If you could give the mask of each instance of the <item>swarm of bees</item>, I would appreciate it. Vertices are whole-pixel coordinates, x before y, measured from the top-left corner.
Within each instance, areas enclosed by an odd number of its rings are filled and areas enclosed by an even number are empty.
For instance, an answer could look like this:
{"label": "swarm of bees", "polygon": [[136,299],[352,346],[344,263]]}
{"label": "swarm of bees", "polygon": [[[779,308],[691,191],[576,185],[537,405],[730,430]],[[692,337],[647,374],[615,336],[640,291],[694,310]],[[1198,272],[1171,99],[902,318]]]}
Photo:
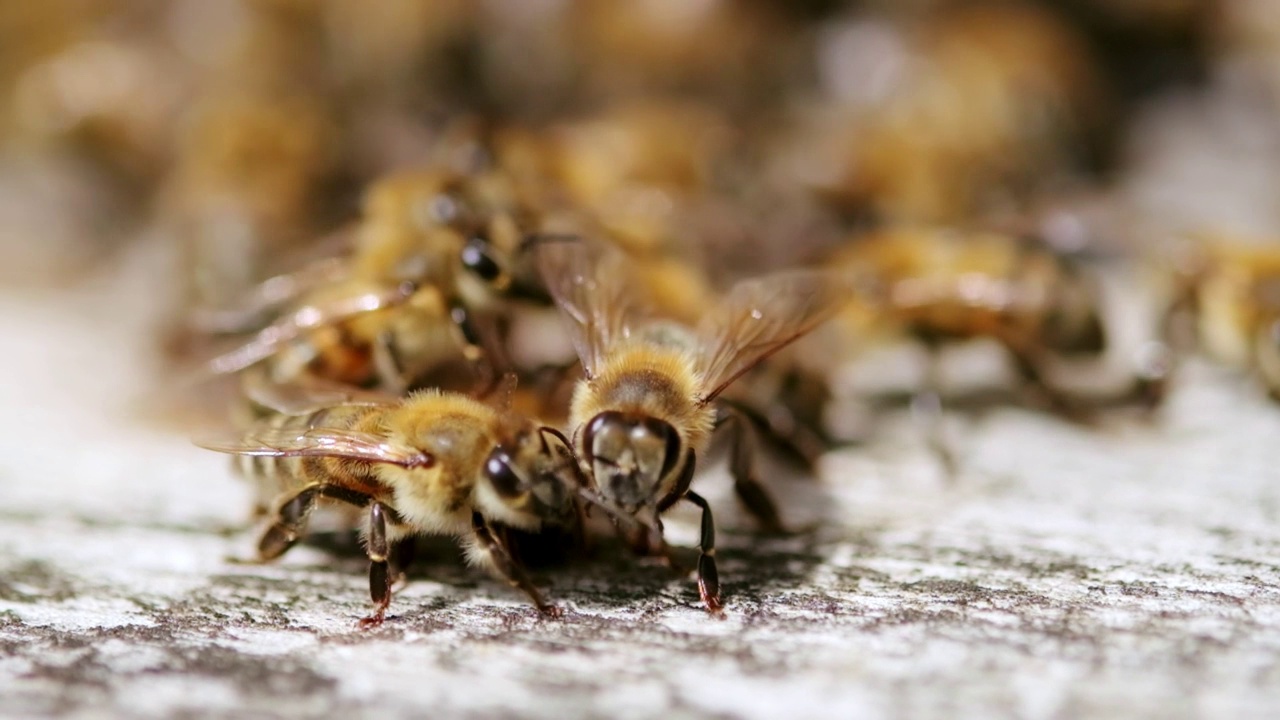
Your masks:
{"label": "swarm of bees", "polygon": [[[1088,0],[1057,5],[1029,0],[895,3],[658,0],[476,3],[397,0],[372,8],[346,0],[248,0],[222,4],[134,1],[110,10],[64,0],[0,12],[0,40],[15,51],[0,60],[4,147],[75,153],[94,176],[132,193],[121,211],[179,246],[178,294],[163,343],[178,374],[229,390],[232,430],[199,443],[235,457],[237,472],[253,482],[261,530],[255,561],[272,561],[306,538],[317,508],[333,508],[367,551],[373,611],[362,624],[381,624],[420,535],[456,536],[467,558],[521,589],[545,615],[560,613],[534,583],[521,560],[530,537],[582,551],[610,533],[634,553],[682,566],[664,535],[663,515],[685,501],[702,513],[695,576],[702,606],[722,613],[713,510],[699,485],[714,436],[725,434],[734,492],[764,533],[787,533],[786,508],[756,472],[758,453],[775,449],[811,473],[825,451],[850,440],[828,418],[847,397],[834,372],[887,342],[915,344],[925,362],[912,407],[931,409],[927,439],[952,475],[959,462],[937,427],[945,393],[938,366],[948,346],[981,340],[1000,349],[1023,404],[1089,426],[1117,405],[1154,413],[1168,393],[1179,357],[1199,347],[1256,375],[1272,397],[1280,397],[1280,252],[1184,227],[1177,263],[1160,247],[1113,241],[1125,225],[1074,207],[1075,198],[1101,196],[1123,159],[1116,149],[1139,96],[1201,80],[1213,46],[1255,57],[1258,42],[1239,44],[1229,0],[1161,4],[1158,24]],[[1084,391],[1064,379],[1072,366],[1115,363],[1106,272],[1155,255],[1165,280],[1164,321],[1112,391]],[[1164,76],[1124,48],[1152,48],[1179,59]]]}

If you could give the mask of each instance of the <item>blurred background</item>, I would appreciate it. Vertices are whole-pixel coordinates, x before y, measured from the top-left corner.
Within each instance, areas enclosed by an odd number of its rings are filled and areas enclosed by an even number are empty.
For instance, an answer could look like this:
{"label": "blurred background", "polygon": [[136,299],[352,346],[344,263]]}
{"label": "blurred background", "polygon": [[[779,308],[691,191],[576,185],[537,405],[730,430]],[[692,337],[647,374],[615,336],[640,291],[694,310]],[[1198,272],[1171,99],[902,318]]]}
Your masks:
{"label": "blurred background", "polygon": [[[1277,93],[1280,88],[1280,14],[1268,0],[851,1],[581,0],[389,0],[373,6],[352,0],[243,0],[239,2],[55,0],[7,4],[0,12],[0,276],[6,284],[72,284],[112,268],[121,250],[144,240],[173,248],[171,304],[224,302],[358,216],[364,188],[387,173],[437,163],[466,164],[474,125],[533,133],[555,149],[552,161],[507,153],[526,172],[553,176],[575,202],[593,203],[634,221],[660,205],[684,214],[663,222],[698,229],[696,241],[734,273],[805,259],[859,227],[889,221],[977,224],[1012,218],[1049,218],[1067,236],[1075,216],[1087,218],[1088,233],[1062,241],[1094,244],[1111,254],[1138,258],[1174,235],[1201,232],[1265,238],[1277,227]],[[752,252],[725,253],[723,247],[749,243]]]}

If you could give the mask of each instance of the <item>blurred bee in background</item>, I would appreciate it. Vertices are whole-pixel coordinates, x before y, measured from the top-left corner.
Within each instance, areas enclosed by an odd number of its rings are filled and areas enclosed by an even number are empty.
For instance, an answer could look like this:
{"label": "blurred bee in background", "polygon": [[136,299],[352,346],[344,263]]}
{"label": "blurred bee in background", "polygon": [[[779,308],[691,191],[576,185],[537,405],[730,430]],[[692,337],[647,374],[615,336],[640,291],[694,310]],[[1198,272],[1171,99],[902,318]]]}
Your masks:
{"label": "blurred bee in background", "polygon": [[[574,391],[569,425],[580,459],[601,496],[600,503],[617,516],[630,519],[649,532],[635,543],[644,552],[665,552],[659,515],[684,499],[702,509],[698,584],[702,601],[713,613],[723,607],[715,561],[715,533],[711,510],[704,498],[691,490],[698,455],[706,449],[717,423],[716,400],[734,381],[769,356],[810,331],[839,307],[848,295],[837,275],[816,271],[793,271],[738,284],[717,304],[708,310],[696,328],[660,319],[645,318],[629,278],[623,253],[583,243],[549,244],[538,249],[538,260],[548,288],[567,323],[586,376]],[[776,506],[745,464],[733,463],[735,489],[750,511],[767,526],[781,526]]]}
{"label": "blurred bee in background", "polygon": [[779,266],[764,260],[745,272],[738,267],[762,256],[773,259],[786,255],[785,265],[794,264],[813,244],[813,222],[790,232],[782,224],[796,220],[793,208],[744,196],[751,184],[745,130],[732,124],[724,113],[710,104],[670,99],[646,99],[620,103],[600,112],[553,125],[543,133],[541,143],[544,185],[561,192],[560,202],[576,213],[576,234],[607,239],[629,255],[629,271],[648,293],[650,305],[661,315],[694,324],[698,312],[712,302],[716,287]]}
{"label": "blurred bee in background", "polygon": [[439,95],[450,83],[450,74],[460,74],[457,60],[453,58],[475,33],[480,7],[464,0],[391,0],[381,3],[377,12],[370,12],[366,4],[357,0],[321,0],[317,9],[325,38],[329,64],[341,93],[352,103],[375,114],[390,110],[423,110],[432,103],[426,96],[433,93]]}
{"label": "blurred bee in background", "polygon": [[346,257],[321,261],[290,276],[274,278],[259,288],[258,295],[228,317],[230,327],[235,317],[252,318],[274,303],[287,301],[281,316],[238,347],[211,360],[206,367],[216,374],[239,372],[264,362],[268,383],[281,384],[311,380],[378,389],[398,395],[425,382],[426,376],[460,358],[470,369],[471,381],[490,385],[508,364],[499,341],[502,304],[508,300],[541,298],[540,288],[515,266],[537,222],[537,214],[498,173],[461,174],[441,167],[395,174],[376,182],[366,194],[362,219],[350,232],[352,246]]}
{"label": "blurred bee in background", "polygon": [[332,148],[337,136],[323,106],[304,96],[265,97],[248,94],[213,98],[194,110],[181,142],[179,161],[161,202],[188,258],[186,265],[193,270],[192,304],[197,307],[228,306],[262,279],[272,262],[324,233],[319,204],[336,170]]}
{"label": "blurred bee in background", "polygon": [[1090,164],[1089,155],[1106,123],[1106,91],[1085,44],[1048,9],[1025,3],[959,4],[945,6],[913,22],[866,19],[825,27],[817,44],[817,65],[826,100],[789,123],[770,163],[774,186],[807,186],[848,217],[871,221],[960,222],[1024,199],[1026,193],[1069,180]]}
{"label": "blurred bee in background", "polygon": [[102,268],[111,258],[110,253],[133,237],[173,156],[174,127],[182,102],[191,95],[194,67],[161,33],[162,11],[152,2],[99,3],[76,0],[54,0],[36,5],[10,4],[0,10],[0,169],[0,224],[5,231],[0,243],[7,256],[0,271],[6,281],[65,280]]}
{"label": "blurred bee in background", "polygon": [[1280,248],[1272,244],[1251,243],[1219,236],[1200,237],[1195,249],[1184,255],[1180,267],[1175,268],[1172,300],[1166,315],[1164,332],[1175,353],[1180,354],[1197,347],[1218,361],[1250,371],[1261,383],[1271,398],[1280,402]]}
{"label": "blurred bee in background", "polygon": [[[902,226],[870,233],[833,253],[825,266],[858,277],[861,286],[872,289],[847,308],[831,326],[852,340],[901,332],[921,343],[928,352],[925,381],[917,403],[937,420],[940,409],[940,351],[949,344],[982,339],[994,341],[1005,351],[1031,400],[1064,417],[1086,422],[1100,405],[1129,401],[1149,404],[1159,377],[1140,372],[1117,396],[1095,397],[1065,389],[1054,379],[1053,366],[1063,362],[1099,362],[1107,351],[1108,337],[1099,285],[1074,259],[1032,239],[999,232],[957,230],[926,226]],[[939,435],[935,421],[931,439],[950,471],[955,466]]]}
{"label": "blurred bee in background", "polygon": [[105,20],[114,14],[111,10],[102,4],[85,0],[52,0],[51,2],[35,4],[12,3],[0,8],[0,46],[5,47],[5,55],[0,60],[0,136],[7,140],[19,116],[13,106],[17,100],[15,90],[32,68],[57,57],[59,53],[75,47],[97,33]]}
{"label": "blurred bee in background", "polygon": [[82,158],[137,209],[172,162],[173,135],[182,102],[189,94],[191,68],[178,53],[157,41],[145,42],[135,37],[119,39],[105,37],[78,42],[28,69],[20,77],[12,93],[18,132],[25,142],[38,146],[54,146]]}
{"label": "blurred bee in background", "polygon": [[558,616],[560,610],[547,602],[502,541],[504,528],[533,532],[549,527],[580,528],[578,468],[568,441],[559,432],[509,410],[460,395],[427,390],[399,400],[357,396],[345,404],[315,406],[306,402],[281,407],[277,414],[262,419],[241,438],[200,443],[208,449],[236,455],[242,473],[257,484],[260,508],[272,503],[271,521],[257,543],[257,560],[263,562],[277,559],[306,535],[309,516],[320,502],[330,500],[364,509],[361,531],[370,563],[370,591],[375,610],[360,622],[363,627],[381,624],[390,602],[395,572],[403,572],[417,534],[444,534],[459,537],[469,561],[486,567],[528,595],[541,613]]}
{"label": "blurred bee in background", "polygon": [[348,175],[342,125],[332,99],[332,84],[327,71],[322,21],[317,3],[288,0],[246,0],[238,5],[237,19],[208,60],[197,101],[182,115],[176,141],[177,158],[160,199],[162,221],[179,241],[189,279],[187,306],[198,309],[229,307],[291,258],[340,225],[354,208],[355,193]]}
{"label": "blurred bee in background", "polygon": [[615,3],[608,0],[580,0],[569,5],[565,37],[585,75],[579,81],[588,97],[647,96],[662,92],[723,99],[728,104],[767,106],[801,66],[800,33],[785,32],[795,24],[782,12],[768,5],[714,0],[692,4],[678,0],[646,0],[630,3]]}
{"label": "blurred bee in background", "polygon": [[597,114],[552,126],[546,133],[549,172],[567,197],[568,203],[589,213],[610,239],[636,256],[671,251],[691,206],[703,201],[723,181],[738,137],[726,118],[708,105],[667,100],[624,103]]}

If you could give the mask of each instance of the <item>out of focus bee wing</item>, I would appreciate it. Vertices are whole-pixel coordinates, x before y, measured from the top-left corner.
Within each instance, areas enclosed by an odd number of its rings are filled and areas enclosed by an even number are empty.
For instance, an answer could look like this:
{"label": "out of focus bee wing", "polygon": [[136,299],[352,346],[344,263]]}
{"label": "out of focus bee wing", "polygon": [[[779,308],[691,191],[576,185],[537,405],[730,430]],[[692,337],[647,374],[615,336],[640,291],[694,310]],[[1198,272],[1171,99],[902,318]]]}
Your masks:
{"label": "out of focus bee wing", "polygon": [[330,457],[393,464],[408,467],[426,466],[433,463],[434,457],[418,449],[390,442],[378,435],[345,429],[316,427],[304,430],[273,428],[258,428],[243,437],[224,439],[200,439],[195,442],[199,446],[213,451],[238,455],[278,457]]}
{"label": "out of focus bee wing", "polygon": [[405,301],[416,289],[412,284],[404,283],[397,287],[385,290],[359,294],[320,304],[304,305],[279,320],[256,333],[251,340],[206,362],[204,368],[206,373],[216,375],[235,373],[244,370],[269,357],[305,332],[358,314],[388,307]]}
{"label": "out of focus bee wing", "polygon": [[811,331],[852,298],[852,284],[842,274],[818,270],[786,271],[737,284],[698,325],[698,335],[704,349],[698,364],[703,391],[700,400],[705,403],[714,400],[730,384],[761,361]]}
{"label": "out of focus bee wing", "polygon": [[519,380],[517,375],[512,372],[506,372],[478,399],[496,409],[504,412],[511,409]]}
{"label": "out of focus bee wing", "polygon": [[578,240],[562,240],[540,244],[533,249],[538,267],[548,290],[566,321],[574,345],[588,378],[594,377],[601,361],[613,346],[629,335],[629,321],[633,319],[638,309],[624,255],[618,251]]}
{"label": "out of focus bee wing", "polygon": [[246,332],[260,326],[262,318],[281,306],[299,297],[308,290],[325,283],[337,281],[347,277],[349,263],[341,258],[322,258],[294,272],[268,278],[252,288],[237,306],[221,308],[196,308],[189,313],[187,323],[193,331],[205,334],[230,334]]}
{"label": "out of focus bee wing", "polygon": [[246,397],[254,403],[278,413],[293,416],[310,414],[325,408],[341,405],[357,405],[375,407],[383,407],[396,404],[400,399],[393,395],[353,387],[318,377],[306,376],[294,382],[284,383],[273,382],[262,373],[253,371],[245,377],[242,387]]}

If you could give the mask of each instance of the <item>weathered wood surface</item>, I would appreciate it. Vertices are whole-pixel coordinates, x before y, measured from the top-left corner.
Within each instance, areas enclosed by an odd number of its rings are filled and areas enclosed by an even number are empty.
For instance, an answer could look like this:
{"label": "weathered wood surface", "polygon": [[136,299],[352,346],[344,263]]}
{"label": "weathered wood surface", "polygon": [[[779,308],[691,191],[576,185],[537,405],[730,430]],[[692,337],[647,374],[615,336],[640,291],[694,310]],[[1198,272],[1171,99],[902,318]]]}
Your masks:
{"label": "weathered wood surface", "polygon": [[[541,578],[567,611],[563,620],[543,620],[514,592],[443,555],[424,560],[382,629],[361,632],[355,622],[367,609],[363,563],[303,547],[276,566],[243,568],[223,561],[250,548],[248,533],[227,531],[244,518],[248,493],[217,456],[127,419],[133,390],[149,376],[149,349],[138,344],[143,306],[100,301],[111,288],[93,287],[68,295],[0,294],[2,440],[0,444],[0,715],[281,717],[646,716],[1026,717],[1259,717],[1280,712],[1280,415],[1244,383],[1197,366],[1160,425],[1119,422],[1095,432],[1012,409],[951,426],[965,468],[953,485],[944,484],[910,424],[885,429],[882,442],[825,461],[821,482],[779,484],[793,525],[820,522],[816,531],[785,540],[757,538],[716,473],[702,481],[719,512],[727,617],[716,621],[698,609],[693,583],[615,556]],[[693,542],[693,516],[673,520],[674,539]]]}

